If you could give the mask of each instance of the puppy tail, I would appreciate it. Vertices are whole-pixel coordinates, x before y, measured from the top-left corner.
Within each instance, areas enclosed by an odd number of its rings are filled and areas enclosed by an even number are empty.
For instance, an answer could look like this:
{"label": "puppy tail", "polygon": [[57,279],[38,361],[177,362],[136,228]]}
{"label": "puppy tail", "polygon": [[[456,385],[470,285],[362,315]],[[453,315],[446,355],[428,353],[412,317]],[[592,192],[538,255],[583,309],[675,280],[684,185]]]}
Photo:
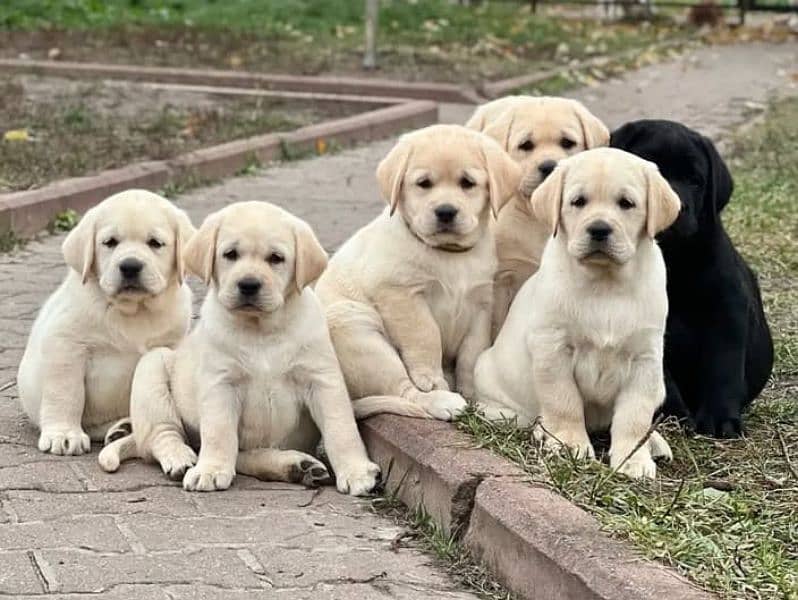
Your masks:
{"label": "puppy tail", "polygon": [[422,407],[407,399],[397,396],[383,395],[385,396],[370,396],[355,400],[352,403],[356,419],[363,419],[375,415],[385,413],[417,418],[431,419],[431,415]]}
{"label": "puppy tail", "polygon": [[134,436],[132,434],[132,426],[130,418],[125,418],[120,420],[110,427],[105,437],[105,445],[98,457],[98,461],[102,469],[107,472],[115,472],[123,461],[138,457],[137,446]]}

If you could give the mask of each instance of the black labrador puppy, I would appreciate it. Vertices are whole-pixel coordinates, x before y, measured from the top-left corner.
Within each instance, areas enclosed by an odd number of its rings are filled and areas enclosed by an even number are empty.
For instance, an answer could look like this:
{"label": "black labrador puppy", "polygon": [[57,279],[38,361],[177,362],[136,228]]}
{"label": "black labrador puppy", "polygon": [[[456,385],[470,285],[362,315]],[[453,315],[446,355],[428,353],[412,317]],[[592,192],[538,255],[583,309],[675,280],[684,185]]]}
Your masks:
{"label": "black labrador puppy", "polygon": [[730,200],[733,184],[730,172],[710,140],[679,123],[662,120],[642,120],[625,124],[612,133],[610,146],[631,152],[655,163],[681,199],[682,211],[673,225],[657,237],[667,265],[669,311],[666,331],[664,363],[667,395],[662,412],[690,421],[699,433],[720,437],[733,437],[741,435],[741,411],[761,392],[771,372],[773,361],[773,345],[764,312],[756,276],[735,249],[721,222],[720,212]]}

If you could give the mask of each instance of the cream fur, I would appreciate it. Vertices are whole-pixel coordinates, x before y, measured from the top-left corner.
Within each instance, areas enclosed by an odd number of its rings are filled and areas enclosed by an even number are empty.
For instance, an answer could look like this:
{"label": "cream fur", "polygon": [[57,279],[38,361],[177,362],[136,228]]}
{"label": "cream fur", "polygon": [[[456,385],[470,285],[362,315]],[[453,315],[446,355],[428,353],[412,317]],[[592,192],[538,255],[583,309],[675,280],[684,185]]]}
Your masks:
{"label": "cream fur", "polygon": [[[547,242],[539,271],[523,285],[493,346],[478,358],[475,375],[478,405],[490,418],[517,418],[520,425],[540,421],[535,433],[549,448],[564,444],[582,456],[595,456],[587,432],[611,428],[610,464],[631,477],[654,477],[656,468],[651,454],[671,456],[666,442],[657,434],[631,455],[633,448],[645,435],[665,394],[662,365],[663,339],[667,309],[665,263],[652,235],[667,226],[678,214],[679,201],[653,164],[613,148],[588,151],[563,161],[531,198],[536,215],[557,233]],[[612,227],[613,231],[599,253],[587,230],[601,220]],[[662,216],[652,233],[647,227],[652,211]],[[620,208],[621,200],[634,204],[631,208]]]}

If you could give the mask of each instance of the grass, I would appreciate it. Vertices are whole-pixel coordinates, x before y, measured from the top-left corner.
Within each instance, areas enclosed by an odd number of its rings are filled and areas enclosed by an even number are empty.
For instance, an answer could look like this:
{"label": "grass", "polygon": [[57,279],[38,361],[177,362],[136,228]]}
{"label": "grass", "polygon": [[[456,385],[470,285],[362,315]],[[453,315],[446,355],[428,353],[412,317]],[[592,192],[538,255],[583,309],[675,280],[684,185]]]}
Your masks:
{"label": "grass", "polygon": [[724,441],[688,435],[671,422],[660,425],[674,452],[674,462],[661,465],[656,482],[633,482],[613,474],[604,464],[542,454],[531,441],[530,432],[507,423],[489,423],[473,412],[460,419],[459,427],[472,434],[478,444],[489,448],[521,465],[534,481],[550,487],[596,516],[608,533],[631,541],[644,556],[669,564],[701,586],[728,599],[798,600],[798,450],[798,254],[798,216],[793,205],[798,194],[798,97],[773,104],[764,119],[735,138],[728,153],[736,183],[734,198],[723,214],[724,223],[744,256],[759,273],[765,303],[776,346],[776,363],[773,379],[746,418],[745,439]]}
{"label": "grass", "polygon": [[[88,59],[100,55],[106,61],[227,67],[306,73],[335,72],[359,72],[363,42],[363,0],[5,0],[0,5],[0,30],[6,30],[0,41],[0,53],[15,55],[20,52],[43,58],[53,48],[58,48],[62,59]],[[379,41],[382,71],[402,78],[462,80],[494,79],[517,74],[554,62],[563,62],[650,45],[658,40],[691,33],[664,20],[645,24],[601,23],[591,19],[564,19],[532,14],[527,2],[487,1],[464,7],[448,0],[385,0],[381,2]]]}
{"label": "grass", "polygon": [[404,506],[396,495],[396,491],[385,490],[382,496],[374,498],[371,503],[372,509],[381,515],[392,519],[406,529],[406,533],[392,542],[396,548],[412,545],[437,558],[439,562],[456,581],[466,587],[477,596],[486,600],[516,600],[516,596],[499,584],[487,570],[471,557],[467,550],[462,546],[456,536],[445,532],[437,525],[435,521],[420,508],[410,509]]}
{"label": "grass", "polygon": [[[290,130],[316,121],[320,118],[345,114],[352,107],[314,106],[267,99],[219,99],[195,105],[194,100],[168,97],[161,100],[142,101],[135,90],[121,91],[116,87],[106,89],[102,84],[85,85],[75,91],[73,83],[59,89],[58,80],[43,93],[33,88],[27,89],[20,80],[0,78],[0,178],[0,193],[32,188],[61,178],[91,174],[106,169],[124,166],[137,161],[167,159],[198,148],[259,134]],[[3,141],[2,132],[9,130],[25,130],[30,139],[18,141]]]}

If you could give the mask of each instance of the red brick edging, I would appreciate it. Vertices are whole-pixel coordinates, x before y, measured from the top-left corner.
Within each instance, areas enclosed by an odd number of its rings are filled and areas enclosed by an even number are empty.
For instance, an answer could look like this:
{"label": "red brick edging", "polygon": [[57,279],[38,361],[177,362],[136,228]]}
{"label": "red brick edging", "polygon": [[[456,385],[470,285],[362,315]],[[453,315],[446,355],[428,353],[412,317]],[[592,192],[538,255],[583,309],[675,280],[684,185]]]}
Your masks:
{"label": "red brick edging", "polygon": [[455,533],[476,559],[480,561],[515,594],[527,600],[661,600],[667,598],[683,600],[711,600],[714,596],[697,588],[671,570],[640,558],[623,543],[608,537],[593,517],[550,490],[531,483],[521,469],[486,450],[473,447],[473,440],[446,423],[383,415],[362,422],[361,431],[371,456],[382,468],[388,492],[396,494],[410,508],[421,507],[447,531]]}
{"label": "red brick edging", "polygon": [[46,228],[56,214],[67,209],[82,212],[114,193],[132,187],[159,189],[171,181],[181,181],[193,176],[205,179],[213,179],[231,175],[242,169],[254,159],[264,163],[278,158],[285,152],[297,153],[315,149],[319,140],[347,145],[391,136],[404,130],[417,128],[437,122],[437,104],[430,101],[415,101],[378,109],[356,115],[304,127],[291,132],[269,134],[231,142],[194,151],[166,161],[149,161],[103,172],[97,175],[61,180],[37,189],[0,195],[0,234],[9,231],[21,237],[32,235]]}

